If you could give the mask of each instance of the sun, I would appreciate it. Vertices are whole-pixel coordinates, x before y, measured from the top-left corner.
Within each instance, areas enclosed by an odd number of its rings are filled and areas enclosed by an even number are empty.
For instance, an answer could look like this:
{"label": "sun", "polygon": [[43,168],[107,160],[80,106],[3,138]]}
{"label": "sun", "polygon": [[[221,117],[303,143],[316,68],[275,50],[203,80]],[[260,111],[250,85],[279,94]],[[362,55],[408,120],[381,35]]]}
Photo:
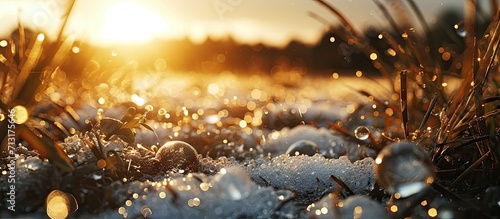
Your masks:
{"label": "sun", "polygon": [[111,5],[106,14],[106,18],[100,32],[100,38],[105,41],[110,42],[119,43],[142,42],[148,41],[152,38],[165,32],[167,28],[166,21],[152,11],[131,2],[118,2]]}

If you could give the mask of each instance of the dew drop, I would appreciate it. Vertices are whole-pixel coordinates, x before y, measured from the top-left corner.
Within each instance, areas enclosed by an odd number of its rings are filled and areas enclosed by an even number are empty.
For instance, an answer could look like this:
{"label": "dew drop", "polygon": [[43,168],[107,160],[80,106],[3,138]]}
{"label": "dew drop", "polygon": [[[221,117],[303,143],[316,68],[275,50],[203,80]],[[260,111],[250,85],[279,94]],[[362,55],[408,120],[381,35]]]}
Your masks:
{"label": "dew drop", "polygon": [[454,28],[458,36],[459,35],[460,37],[464,37],[468,34],[467,33],[464,26],[464,22],[462,21],[460,21],[460,22],[454,25]]}
{"label": "dew drop", "polygon": [[6,47],[8,44],[9,43],[5,40],[1,40],[0,43],[0,47]]}
{"label": "dew drop", "polygon": [[141,207],[141,212],[143,217],[145,218],[147,217],[153,213],[151,209],[145,205]]}
{"label": "dew drop", "polygon": [[299,140],[291,145],[287,150],[285,153],[291,156],[304,155],[312,156],[319,152],[319,148],[315,142],[308,140]]}
{"label": "dew drop", "polygon": [[405,141],[398,142],[385,146],[377,157],[375,169],[377,179],[381,185],[391,193],[399,193],[402,198],[404,198],[419,192],[434,181],[434,175],[433,166],[430,158],[426,151],[421,147],[413,143]]}
{"label": "dew drop", "polygon": [[365,126],[360,126],[356,128],[354,132],[355,137],[360,140],[364,140],[368,139],[370,134],[370,130]]}
{"label": "dew drop", "polygon": [[48,216],[53,219],[66,218],[70,213],[74,212],[78,209],[78,205],[76,200],[74,196],[68,193],[65,193],[59,190],[54,190],[47,196],[46,201],[46,211]]}
{"label": "dew drop", "polygon": [[178,171],[182,170],[186,173],[196,170],[198,166],[199,162],[197,156],[197,152],[194,147],[187,143],[182,141],[170,141],[161,146],[156,154],[156,158],[161,164],[165,170],[169,170]]}
{"label": "dew drop", "polygon": [[499,215],[500,211],[500,187],[498,186],[492,186],[494,187],[490,187],[485,190],[484,203],[484,208],[489,210],[487,210],[490,215]]}
{"label": "dew drop", "polygon": [[237,201],[237,200],[241,200],[247,197],[255,188],[250,176],[246,173],[244,169],[238,166],[233,166],[224,169],[226,173],[224,174],[218,174],[215,176],[214,189],[221,191],[220,196],[226,199]]}

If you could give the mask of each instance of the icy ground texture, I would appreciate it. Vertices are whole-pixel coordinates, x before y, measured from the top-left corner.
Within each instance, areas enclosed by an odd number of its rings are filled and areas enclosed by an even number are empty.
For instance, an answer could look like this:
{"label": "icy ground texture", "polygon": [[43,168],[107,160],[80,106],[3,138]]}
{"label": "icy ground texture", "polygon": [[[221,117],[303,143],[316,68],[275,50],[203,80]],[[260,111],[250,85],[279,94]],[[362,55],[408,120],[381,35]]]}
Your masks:
{"label": "icy ground texture", "polygon": [[309,218],[318,218],[341,219],[350,219],[354,218],[361,219],[382,219],[389,218],[384,207],[381,204],[367,196],[357,195],[350,196],[344,200],[338,200],[336,201],[333,195],[328,195],[319,201],[313,204],[309,205],[307,209]]}
{"label": "icy ground texture", "polygon": [[281,155],[270,160],[262,159],[258,159],[253,161],[248,165],[247,170],[252,178],[257,184],[265,186],[271,186],[277,189],[284,189],[292,191],[296,193],[296,202],[303,204],[309,204],[318,200],[328,193],[334,192],[337,187],[337,183],[330,179],[330,174],[343,181],[355,194],[366,194],[373,190],[375,184],[374,163],[372,158],[367,158],[351,163],[347,157],[343,156],[338,159],[327,159],[318,155],[312,156],[306,156],[304,155],[296,156]]}
{"label": "icy ground texture", "polygon": [[[276,191],[269,187],[261,187],[255,184],[241,166],[232,166],[223,169],[213,177],[197,173],[184,176],[180,175],[172,179],[158,182],[140,182],[136,181],[125,185],[117,184],[113,197],[118,200],[124,204],[118,210],[114,210],[103,213],[97,218],[138,218],[142,217],[155,218],[270,218],[283,200],[292,195],[290,191]],[[282,217],[293,210],[291,204],[281,208]],[[290,212],[288,217],[293,217]]]}
{"label": "icy ground texture", "polygon": [[291,129],[289,128],[284,128],[279,131],[275,131],[268,135],[267,141],[263,146],[264,151],[271,154],[272,157],[285,153],[291,145],[298,141],[305,140],[309,140],[315,143],[319,148],[319,154],[327,158],[338,158],[345,155],[353,162],[360,160],[368,156],[373,158],[376,156],[376,152],[372,149],[364,146],[360,146],[354,142],[345,140],[345,138],[334,134],[329,130],[325,128],[318,128],[308,125],[300,125]]}
{"label": "icy ground texture", "polygon": [[340,145],[345,142],[342,138],[338,136],[332,135],[330,131],[324,128],[317,128],[307,125],[300,125],[291,129],[289,128],[285,128],[280,131],[276,131],[270,134],[269,138],[263,146],[264,150],[272,155],[278,155],[283,153],[294,143],[300,140],[310,140],[318,145],[320,154],[325,155],[336,156],[338,157],[345,154],[345,149]]}
{"label": "icy ground texture", "polygon": [[[270,160],[264,158],[251,161],[245,169],[237,164],[221,158],[210,161],[200,161],[200,165],[212,170],[219,170],[214,175],[210,174],[196,173],[185,175],[180,174],[172,176],[169,180],[156,179],[156,182],[133,182],[126,184],[119,183],[113,184],[109,190],[114,191],[112,197],[122,207],[105,212],[100,216],[108,218],[135,218],[139,217],[158,218],[212,218],[269,218],[273,216],[293,218],[301,218],[306,212],[300,210],[293,204],[307,205],[319,200],[330,192],[334,192],[338,185],[328,178],[331,174],[344,181],[355,194],[366,194],[373,190],[375,181],[373,166],[373,159],[368,158],[352,163],[344,155],[338,159],[327,159],[318,155],[312,156],[295,156],[281,155]],[[213,167],[208,168],[207,163],[213,163]],[[285,201],[293,197],[292,203]]]}
{"label": "icy ground texture", "polygon": [[[259,159],[254,161],[245,169],[224,157],[214,160],[205,157],[199,161],[206,173],[194,173],[186,175],[178,174],[171,176],[169,180],[163,180],[159,174],[153,181],[123,183],[116,181],[105,187],[102,195],[113,202],[112,206],[120,206],[103,211],[97,218],[138,218],[142,217],[157,218],[267,218],[275,216],[279,218],[303,218],[306,212],[296,208],[295,203],[310,204],[335,189],[338,186],[327,178],[331,174],[343,180],[356,193],[366,193],[373,188],[373,160],[369,158],[353,163],[345,157],[335,160],[326,159],[318,155],[312,156],[293,156],[281,155],[271,160]],[[43,162],[37,157],[28,157],[18,163],[19,174],[23,182],[29,182],[46,183],[47,193],[57,186],[47,184],[47,181],[36,181],[27,179],[44,179],[45,177],[32,175],[42,174],[52,176],[46,180],[54,179],[49,170],[55,170],[48,162]],[[31,216],[42,217],[46,214],[40,211]],[[38,195],[38,201],[43,203],[45,195]],[[290,202],[285,201],[293,197],[293,191],[296,197]],[[82,217],[92,216],[83,212]],[[40,204],[29,203],[36,207]],[[30,188],[34,185],[27,185],[26,188]],[[264,177],[268,184],[264,185]],[[31,199],[23,198],[25,202]],[[30,175],[23,175],[24,171]],[[288,191],[279,188],[289,189]]]}
{"label": "icy ground texture", "polygon": [[[35,210],[44,203],[46,195],[61,182],[61,179],[58,170],[52,165],[47,162],[42,161],[39,157],[34,157],[24,154],[17,157],[16,161],[15,178],[15,201],[16,199],[15,207],[16,211],[23,212],[29,212]],[[9,188],[13,185],[8,179],[9,175],[0,174],[0,201],[1,199],[0,208],[0,218],[9,218],[13,216],[8,214],[13,212],[6,210],[9,205],[7,201],[7,194],[10,190]],[[6,166],[1,166],[1,169],[7,169]]]}

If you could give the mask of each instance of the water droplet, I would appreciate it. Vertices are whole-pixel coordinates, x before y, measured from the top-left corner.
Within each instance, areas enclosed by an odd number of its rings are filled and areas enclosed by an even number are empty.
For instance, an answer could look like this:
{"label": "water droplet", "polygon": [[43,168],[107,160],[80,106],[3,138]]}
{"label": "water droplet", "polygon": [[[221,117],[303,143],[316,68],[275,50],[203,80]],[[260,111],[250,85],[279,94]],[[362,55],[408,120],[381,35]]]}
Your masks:
{"label": "water droplet", "polygon": [[142,214],[143,217],[146,218],[153,213],[151,209],[145,205],[143,206],[142,206],[140,210]]}
{"label": "water droplet", "polygon": [[70,213],[74,212],[78,209],[78,205],[76,200],[74,196],[68,193],[65,193],[59,190],[54,190],[47,196],[46,201],[46,211],[48,216],[53,219],[66,218]]}
{"label": "water droplet", "polygon": [[402,32],[402,37],[405,39],[409,38],[408,37],[408,35],[405,31],[403,34]]}
{"label": "water droplet", "polygon": [[255,189],[255,185],[244,169],[238,166],[233,166],[225,168],[226,172],[225,174],[220,173],[216,175],[215,180],[213,184],[215,189],[221,190],[221,196],[233,200],[240,200],[245,198]]}
{"label": "water droplet", "polygon": [[198,154],[194,147],[187,143],[182,141],[170,141],[161,146],[156,154],[156,158],[161,164],[165,170],[171,170],[176,171],[183,170],[187,172],[191,172],[197,169],[199,162],[197,156]]}
{"label": "water droplet", "polygon": [[490,187],[486,189],[484,199],[484,207],[489,210],[487,210],[490,215],[500,215],[500,187],[498,186],[493,186],[495,187]]}
{"label": "water droplet", "polygon": [[9,43],[5,40],[1,40],[0,43],[0,47],[6,47],[8,44]]}
{"label": "water droplet", "polygon": [[432,183],[434,179],[434,175],[433,166],[430,158],[426,151],[421,147],[413,143],[405,141],[397,142],[384,147],[377,157],[376,160],[375,172],[380,185],[387,189],[391,193],[399,193],[403,199],[404,198],[419,192],[428,185]]}
{"label": "water droplet", "polygon": [[315,142],[308,140],[299,140],[291,145],[287,150],[285,153],[291,156],[304,155],[312,156],[319,152],[319,148]]}
{"label": "water droplet", "polygon": [[460,37],[464,37],[468,34],[467,33],[464,26],[464,22],[462,21],[460,21],[460,22],[454,25],[454,28],[458,36],[459,35]]}
{"label": "water droplet", "polygon": [[370,134],[370,130],[365,126],[360,126],[356,128],[354,132],[355,137],[360,140],[364,140],[368,139]]}

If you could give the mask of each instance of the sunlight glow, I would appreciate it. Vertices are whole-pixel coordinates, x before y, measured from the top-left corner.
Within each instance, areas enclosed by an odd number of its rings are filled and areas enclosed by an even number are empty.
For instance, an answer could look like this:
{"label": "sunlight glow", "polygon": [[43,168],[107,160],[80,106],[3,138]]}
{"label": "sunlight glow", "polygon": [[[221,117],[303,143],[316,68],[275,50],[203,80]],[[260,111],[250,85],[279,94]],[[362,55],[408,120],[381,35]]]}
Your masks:
{"label": "sunlight glow", "polygon": [[140,6],[130,2],[117,2],[111,6],[107,13],[106,20],[101,29],[100,36],[103,40],[125,42],[144,42],[166,31],[167,25],[163,19],[153,12]]}

